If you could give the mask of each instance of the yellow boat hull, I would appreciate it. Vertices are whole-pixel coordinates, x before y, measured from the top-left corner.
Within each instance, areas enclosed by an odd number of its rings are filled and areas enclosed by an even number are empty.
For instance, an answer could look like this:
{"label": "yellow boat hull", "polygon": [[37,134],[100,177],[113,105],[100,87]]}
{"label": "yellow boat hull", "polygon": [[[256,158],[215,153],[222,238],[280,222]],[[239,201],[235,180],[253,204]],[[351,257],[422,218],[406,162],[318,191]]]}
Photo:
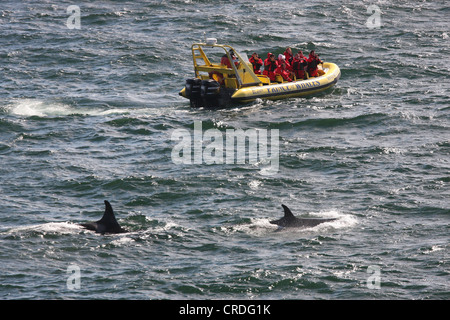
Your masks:
{"label": "yellow boat hull", "polygon": [[310,95],[318,93],[328,89],[335,85],[339,79],[341,74],[338,66],[333,63],[323,63],[323,69],[326,70],[325,74],[319,77],[312,78],[305,80],[260,86],[242,88],[235,91],[231,98],[232,101],[241,102],[249,102],[258,99],[267,99],[272,100],[292,98]]}

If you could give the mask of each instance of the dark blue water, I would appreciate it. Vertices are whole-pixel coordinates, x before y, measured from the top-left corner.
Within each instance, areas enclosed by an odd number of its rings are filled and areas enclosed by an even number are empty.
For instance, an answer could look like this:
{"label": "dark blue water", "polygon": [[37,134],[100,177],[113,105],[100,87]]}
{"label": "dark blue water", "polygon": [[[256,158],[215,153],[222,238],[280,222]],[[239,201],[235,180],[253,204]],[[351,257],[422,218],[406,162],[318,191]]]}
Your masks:
{"label": "dark blue water", "polygon": [[[0,249],[0,299],[428,299],[449,299],[450,160],[449,23],[450,7],[446,1],[340,2],[325,0],[311,3],[268,1],[94,1],[3,1],[0,7]],[[342,76],[336,87],[318,96],[269,102],[261,101],[222,110],[190,109],[188,101],[177,95],[185,80],[193,75],[190,45],[211,36],[246,53],[282,53],[287,45],[307,52],[315,48],[324,61],[334,62],[341,68]],[[171,154],[176,142],[171,139],[174,130],[184,129],[193,133],[195,121],[202,122],[202,130],[253,129],[279,130],[279,170],[273,175],[260,174],[265,164],[174,164]],[[110,200],[120,224],[132,232],[126,234],[102,236],[79,228],[77,223],[99,219],[104,210],[103,199]],[[297,216],[338,219],[309,229],[280,230],[268,222],[283,215],[281,203],[288,205]],[[80,7],[80,29],[68,29],[69,5]],[[79,288],[68,286],[71,265],[79,267]],[[371,4],[380,8],[378,20],[377,11],[366,11]]]}

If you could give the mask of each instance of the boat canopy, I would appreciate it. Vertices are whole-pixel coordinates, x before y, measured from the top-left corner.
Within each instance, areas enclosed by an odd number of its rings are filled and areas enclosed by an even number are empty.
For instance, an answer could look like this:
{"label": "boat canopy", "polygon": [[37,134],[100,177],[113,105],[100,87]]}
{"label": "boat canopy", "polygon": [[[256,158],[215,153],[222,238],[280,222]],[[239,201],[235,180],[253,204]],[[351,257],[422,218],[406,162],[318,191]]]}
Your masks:
{"label": "boat canopy", "polygon": [[[195,77],[204,80],[212,78],[228,88],[233,89],[239,89],[244,87],[257,86],[261,86],[267,82],[259,77],[254,73],[250,62],[245,54],[241,55],[232,47],[228,45],[222,45],[208,42],[206,43],[196,43],[191,46],[195,75]],[[230,62],[231,68],[218,62],[214,64],[204,51],[214,48],[218,48],[223,50]]]}

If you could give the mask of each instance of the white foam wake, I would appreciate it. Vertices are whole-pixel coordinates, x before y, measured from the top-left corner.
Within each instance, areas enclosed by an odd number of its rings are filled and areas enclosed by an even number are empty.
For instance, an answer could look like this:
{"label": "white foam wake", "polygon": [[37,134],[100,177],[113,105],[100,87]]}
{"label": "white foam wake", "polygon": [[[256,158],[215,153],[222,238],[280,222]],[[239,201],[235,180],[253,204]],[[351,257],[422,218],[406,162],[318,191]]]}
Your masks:
{"label": "white foam wake", "polygon": [[78,113],[74,109],[69,106],[63,104],[57,103],[45,103],[44,101],[32,99],[21,99],[14,102],[7,108],[10,114],[29,117],[34,116],[44,117],[47,116],[63,116]]}
{"label": "white foam wake", "polygon": [[300,228],[287,228],[281,229],[276,225],[270,223],[271,220],[275,220],[281,218],[282,214],[278,216],[270,218],[252,218],[250,223],[221,227],[221,231],[228,233],[242,232],[256,236],[266,235],[269,232],[282,230],[302,233],[311,231],[314,232],[320,232],[341,229],[350,228],[357,224],[357,219],[353,215],[340,212],[336,210],[326,210],[328,211],[312,212],[307,214],[295,215],[298,218],[308,218],[335,219],[337,220],[322,223],[314,227]]}
{"label": "white foam wake", "polygon": [[55,117],[75,115],[80,115],[101,116],[113,114],[125,114],[130,112],[130,110],[126,108],[113,108],[109,109],[95,108],[77,108],[66,104],[55,102],[48,102],[36,99],[18,99],[10,104],[6,109],[9,114],[20,116],[29,117],[37,116],[38,117]]}
{"label": "white foam wake", "polygon": [[357,220],[355,216],[348,214],[343,213],[337,210],[329,210],[325,211],[317,212],[312,212],[308,215],[303,218],[315,218],[332,219],[336,219],[336,220],[328,222],[323,223],[316,226],[308,229],[311,229],[319,231],[329,229],[341,229],[348,228],[352,227],[357,224]]}
{"label": "white foam wake", "polygon": [[7,233],[12,235],[17,234],[35,233],[44,234],[70,234],[79,233],[82,227],[76,224],[71,223],[67,222],[53,222],[49,223],[40,224],[36,225],[24,226],[13,228],[7,231]]}

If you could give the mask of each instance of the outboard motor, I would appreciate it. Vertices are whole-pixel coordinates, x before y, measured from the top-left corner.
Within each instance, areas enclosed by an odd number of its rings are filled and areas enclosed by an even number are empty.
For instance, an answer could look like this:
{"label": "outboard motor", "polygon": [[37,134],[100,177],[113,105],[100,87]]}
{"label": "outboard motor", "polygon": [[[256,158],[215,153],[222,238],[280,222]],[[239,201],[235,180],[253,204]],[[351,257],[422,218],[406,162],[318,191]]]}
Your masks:
{"label": "outboard motor", "polygon": [[203,80],[201,83],[201,92],[202,106],[206,108],[218,108],[220,105],[219,99],[220,97],[220,83],[214,80],[210,79],[208,80]]}
{"label": "outboard motor", "polygon": [[186,80],[185,89],[185,93],[187,98],[189,98],[191,107],[202,107],[201,90],[202,81],[200,79],[196,78],[191,78],[193,79],[188,79]]}

